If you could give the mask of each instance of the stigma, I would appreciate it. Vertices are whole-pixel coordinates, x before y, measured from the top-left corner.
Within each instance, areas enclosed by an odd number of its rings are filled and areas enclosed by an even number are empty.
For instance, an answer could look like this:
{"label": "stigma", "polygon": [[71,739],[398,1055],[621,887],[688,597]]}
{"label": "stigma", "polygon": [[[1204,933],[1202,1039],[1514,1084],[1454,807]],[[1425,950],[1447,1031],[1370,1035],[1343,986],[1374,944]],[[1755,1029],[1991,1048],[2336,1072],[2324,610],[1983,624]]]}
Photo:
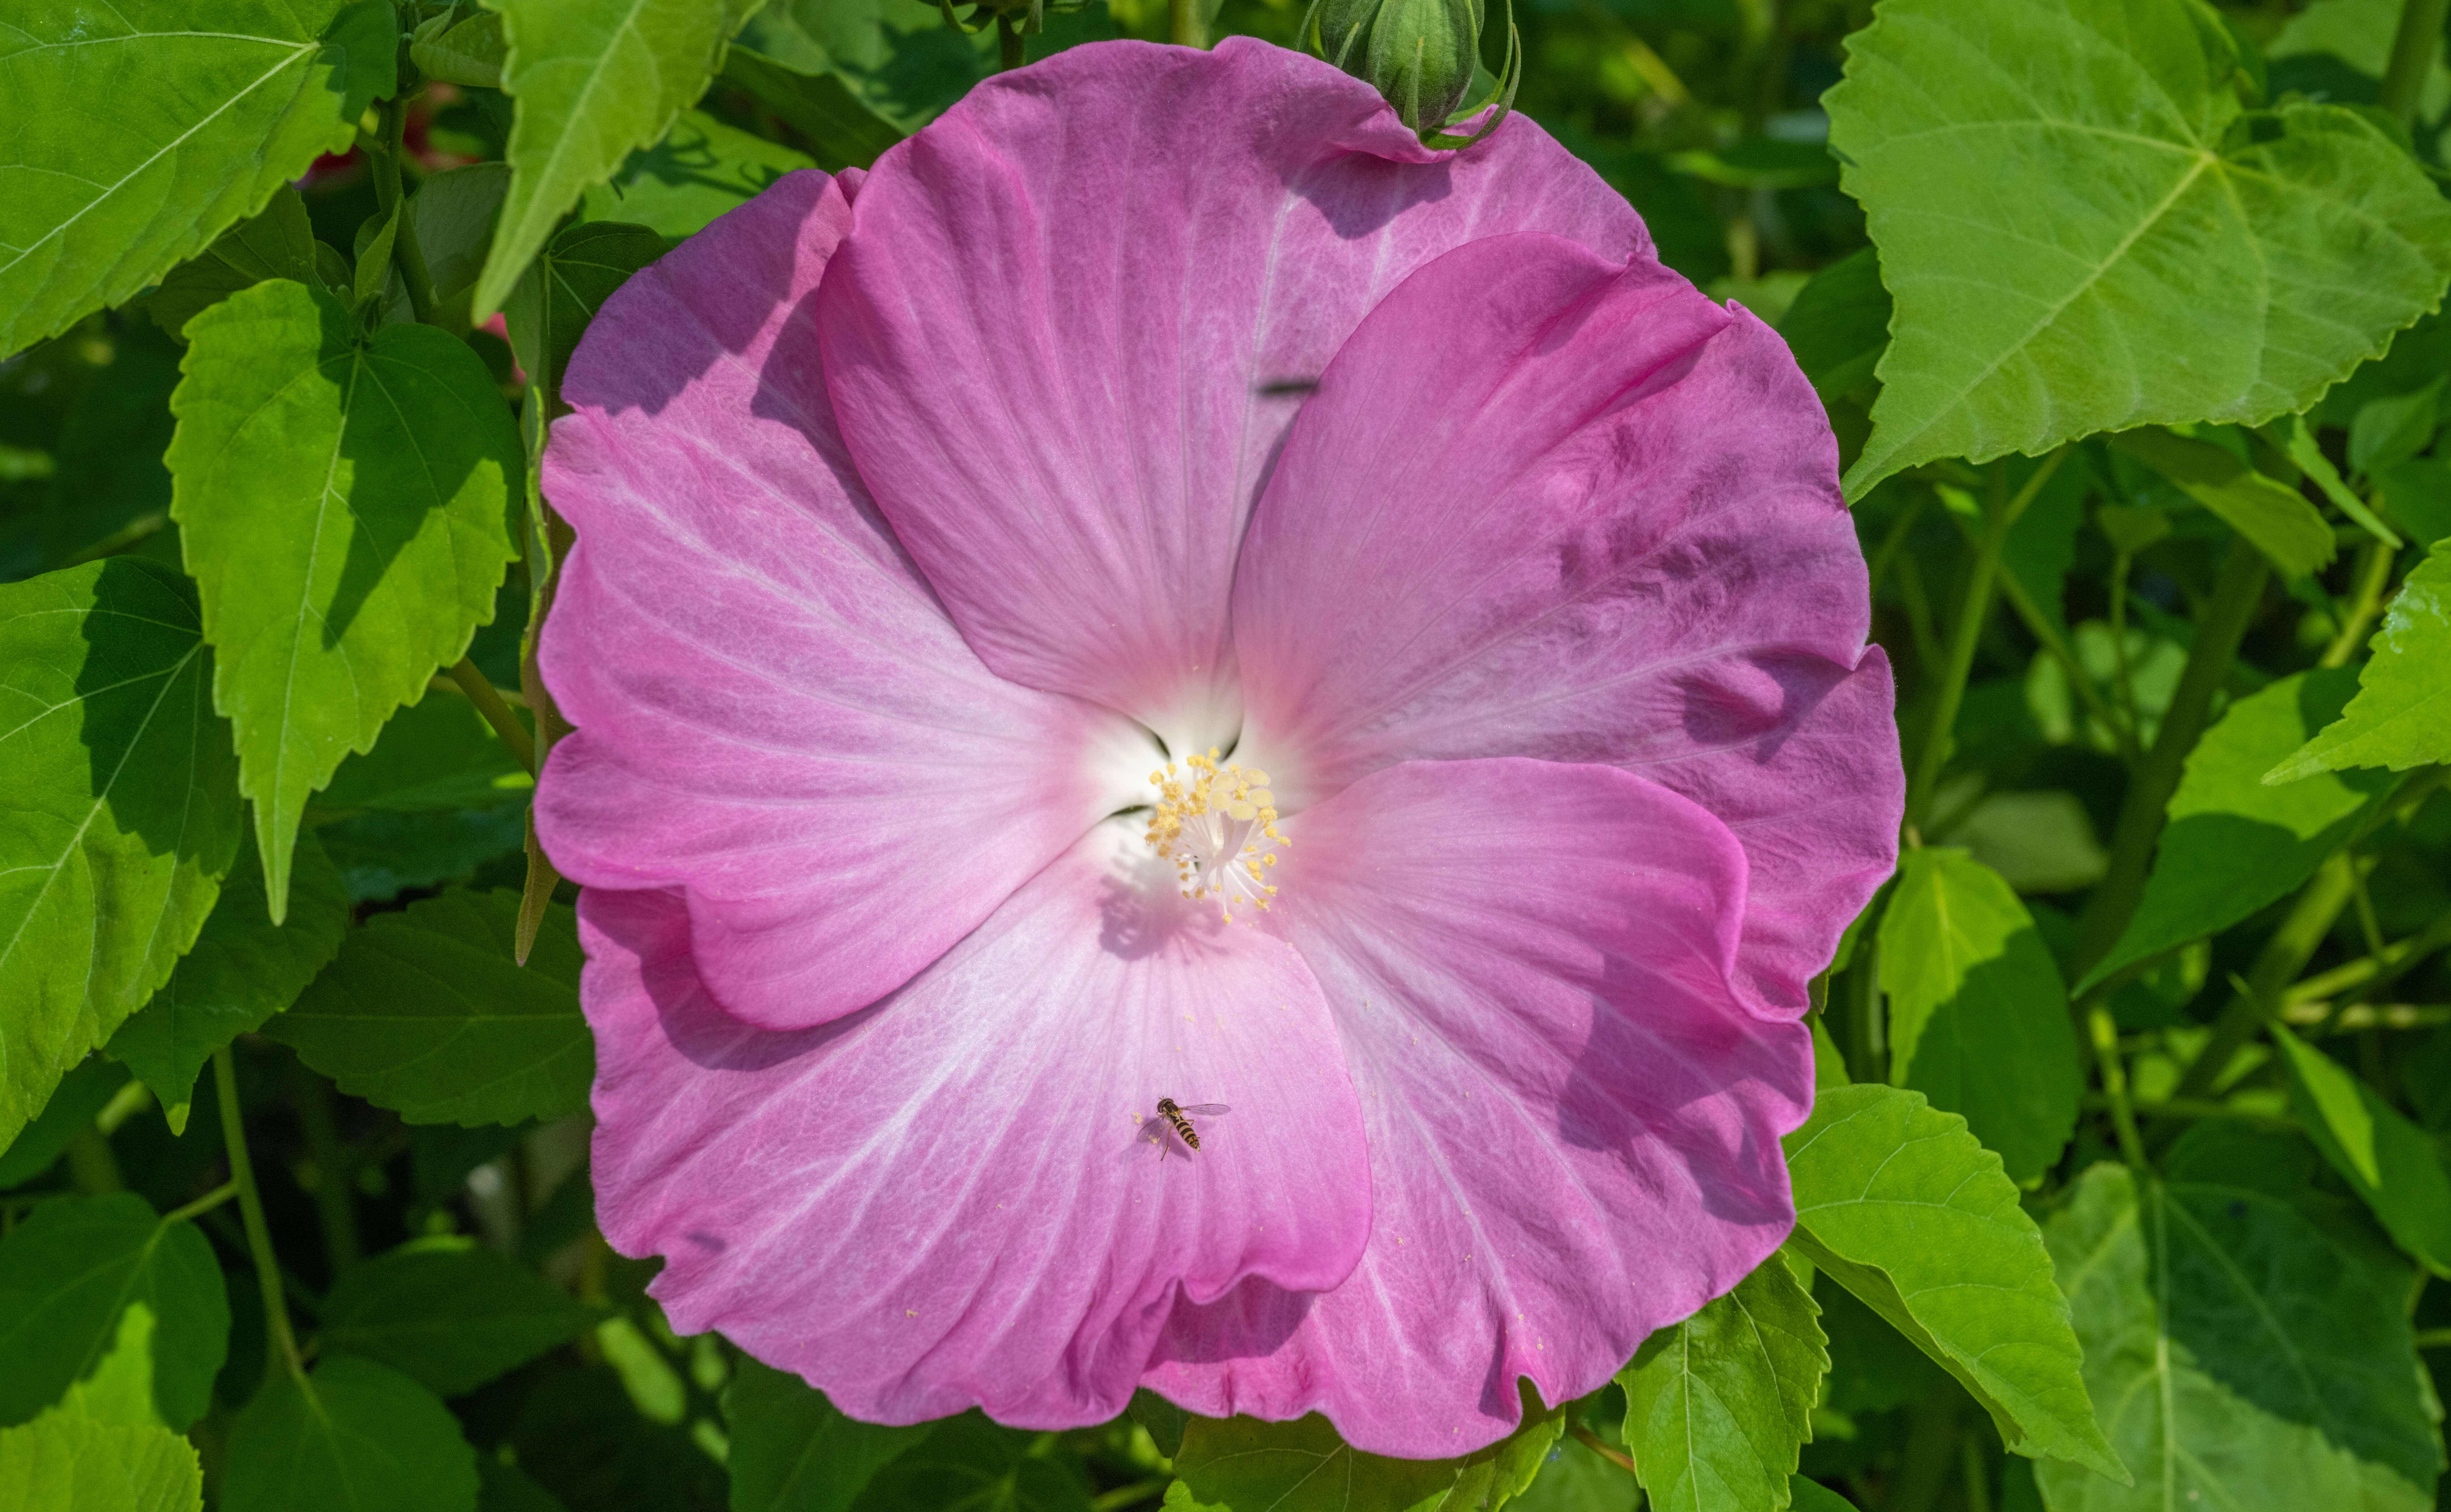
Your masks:
{"label": "stigma", "polygon": [[1265,911],[1279,889],[1266,880],[1278,861],[1275,848],[1291,845],[1277,828],[1278,814],[1265,771],[1218,763],[1218,751],[1213,747],[1206,756],[1188,756],[1184,773],[1172,762],[1148,776],[1158,794],[1145,838],[1160,856],[1175,863],[1181,894],[1187,899],[1217,898],[1226,922],[1232,923],[1234,908],[1246,902]]}

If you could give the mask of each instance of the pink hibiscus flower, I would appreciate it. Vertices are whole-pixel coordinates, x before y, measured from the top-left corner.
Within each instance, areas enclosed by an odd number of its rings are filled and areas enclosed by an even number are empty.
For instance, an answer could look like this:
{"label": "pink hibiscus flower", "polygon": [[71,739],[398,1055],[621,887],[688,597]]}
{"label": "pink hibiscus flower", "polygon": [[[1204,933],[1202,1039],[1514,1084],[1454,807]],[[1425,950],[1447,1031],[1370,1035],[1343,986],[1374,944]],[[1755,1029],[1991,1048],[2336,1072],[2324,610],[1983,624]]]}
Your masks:
{"label": "pink hibiscus flower", "polygon": [[[544,482],[578,533],[543,645],[545,676],[578,732],[556,748],[538,796],[543,840],[584,893],[585,1005],[599,1045],[593,1175],[609,1241],[668,1262],[652,1288],[680,1330],[716,1329],[868,1420],[910,1423],[972,1407],[1033,1428],[1106,1421],[1144,1384],[1200,1414],[1325,1415],[1360,1448],[1426,1458],[1480,1447],[1516,1423],[1520,1376],[1554,1404],[1595,1389],[1657,1328],[1731,1286],[1786,1236],[1794,1216],[1778,1143],[1812,1099],[1805,985],[1892,863],[1902,794],[1886,663],[1867,644],[1867,584],[1821,409],[1775,334],[1662,268],[1632,209],[1526,119],[1461,156],[1425,151],[1367,87],[1319,62],[1237,38],[1210,52],[1098,44],[993,80],[865,174],[793,174],[632,281],[602,310],[571,365]],[[1160,1098],[1231,1109],[1196,1118],[1196,1154],[1151,1121]]]}

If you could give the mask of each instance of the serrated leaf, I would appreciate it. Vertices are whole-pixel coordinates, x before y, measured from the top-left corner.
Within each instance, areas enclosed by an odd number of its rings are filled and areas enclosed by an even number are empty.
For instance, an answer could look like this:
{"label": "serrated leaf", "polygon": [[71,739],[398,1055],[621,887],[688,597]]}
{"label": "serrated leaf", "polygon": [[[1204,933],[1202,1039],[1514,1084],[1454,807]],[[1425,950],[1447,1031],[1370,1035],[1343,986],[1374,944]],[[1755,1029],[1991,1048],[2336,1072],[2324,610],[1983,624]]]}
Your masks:
{"label": "serrated leaf", "polygon": [[2126,1472],[2103,1437],[2079,1372],[2080,1351],[2040,1233],[2019,1206],[2017,1189],[1957,1116],[1934,1109],[1917,1093],[1867,1084],[1820,1092],[1811,1119],[1784,1140],[1798,1216],[1790,1244],[1896,1327],[1966,1386],[1990,1412],[2008,1448],[2032,1458],[2054,1457],[2124,1481]]}
{"label": "serrated leaf", "polygon": [[303,1508],[347,1508],[351,1512],[477,1512],[477,1458],[449,1411],[425,1388],[383,1365],[343,1353],[325,1356],[307,1378],[280,1377],[261,1389],[231,1429],[218,1494],[223,1512],[291,1512]]}
{"label": "serrated leaf", "polygon": [[32,1423],[0,1430],[0,1512],[197,1512],[202,1506],[202,1471],[195,1449],[184,1438],[161,1426],[107,1423],[65,1414],[48,1414]]}
{"label": "serrated leaf", "polygon": [[410,47],[411,60],[426,77],[461,86],[499,88],[507,50],[500,15],[492,13],[470,14],[448,26],[449,12],[421,26]]}
{"label": "serrated leaf", "polygon": [[153,1317],[151,1373],[153,1403],[163,1424],[184,1429],[208,1407],[212,1383],[225,1359],[230,1320],[223,1276],[210,1246],[191,1224],[166,1222],[139,1196],[120,1193],[97,1197],[63,1197],[45,1202],[0,1241],[0,1424],[25,1423],[52,1404],[111,1353],[129,1305],[142,1303]]}
{"label": "serrated leaf", "polygon": [[2374,1213],[2402,1250],[2437,1275],[2451,1278],[2451,1173],[2446,1173],[2442,1149],[2429,1133],[2405,1118],[2367,1084],[2277,1022],[2268,1028],[2288,1079],[2293,1108],[2318,1150]]}
{"label": "serrated leaf", "polygon": [[1846,79],[1825,98],[1846,189],[1863,205],[1896,311],[1870,442],[1845,481],[1851,499],[1896,469],[1936,458],[2039,451],[2085,434],[2151,423],[2262,421],[2299,410],[2439,301],[2451,271],[2451,211],[2423,172],[2382,128],[2348,108],[2291,101],[2249,114],[2236,45],[2210,10],[2184,0],[1883,0],[1873,26],[1848,38]]}
{"label": "serrated leaf", "polygon": [[580,202],[583,220],[634,224],[676,241],[693,234],[720,215],[755,197],[785,173],[816,166],[807,154],[737,129],[700,111],[684,111],[659,143],[632,154],[610,182],[589,188]]}
{"label": "serrated leaf", "polygon": [[461,1395],[586,1331],[597,1321],[594,1313],[519,1261],[457,1235],[414,1240],[348,1269],[331,1289],[323,1312],[322,1346],[386,1364],[443,1397]]}
{"label": "serrated leaf", "polygon": [[663,238],[646,227],[617,222],[587,222],[566,227],[523,273],[503,312],[515,355],[532,382],[556,389],[570,356],[597,310],[628,277],[663,255]]}
{"label": "serrated leaf", "polygon": [[417,814],[522,802],[533,790],[533,779],[465,697],[438,691],[399,712],[385,726],[371,751],[347,756],[313,802],[316,810],[334,815],[366,811]]}
{"label": "serrated leaf", "polygon": [[253,853],[243,853],[196,941],[161,991],[114,1032],[108,1051],[138,1074],[170,1114],[175,1131],[183,1127],[197,1077],[211,1053],[286,1008],[339,949],[351,909],[343,883],[312,835],[300,837],[295,855],[289,915],[283,925],[270,924],[260,864]]}
{"label": "serrated leaf", "polygon": [[2408,1278],[2363,1230],[2360,1215],[2305,1191],[2304,1146],[2293,1140],[2213,1131],[2236,1151],[2214,1162],[2194,1131],[2172,1155],[2167,1186],[2108,1164],[2088,1170],[2047,1230],[2085,1347],[2086,1379],[2108,1411],[2110,1437],[2137,1473],[2126,1489],[2070,1466],[2043,1462],[2035,1474],[2052,1512],[2155,1512],[2196,1506],[2282,1512],[2319,1507],[2409,1512],[2430,1507],[2441,1448],[2407,1323],[2398,1306]]}
{"label": "serrated leaf", "polygon": [[721,64],[725,45],[757,0],[649,0],[612,9],[580,0],[494,0],[509,46],[501,84],[519,107],[505,153],[514,174],[495,240],[475,290],[472,314],[481,321],[502,306],[513,286],[586,188],[612,176],[629,152],[659,140],[681,110],[696,103]]}
{"label": "serrated leaf", "polygon": [[1814,1303],[1783,1258],[1774,1255],[1731,1290],[1686,1320],[1652,1335],[1618,1379],[1628,1397],[1625,1440],[1652,1505],[1663,1512],[1701,1512],[1717,1508],[1775,1509],[1786,1506],[1801,1443],[1812,1437],[1811,1411],[1830,1359]]}
{"label": "serrated leaf", "polygon": [[336,960],[267,1031],[350,1093],[397,1111],[409,1123],[503,1124],[559,1117],[584,1109],[594,1069],[592,1042],[576,993],[580,961],[572,912],[557,905],[523,969],[512,957],[519,895],[506,890],[480,893],[454,891],[376,917],[346,939]]}
{"label": "serrated leaf", "polygon": [[180,423],[168,455],[186,562],[201,585],[206,636],[216,648],[215,704],[234,721],[242,788],[252,800],[273,918],[285,907],[291,843],[308,792],[328,780],[347,752],[367,750],[395,709],[421,697],[437,667],[457,660],[494,608],[495,591],[517,550],[509,520],[523,461],[514,421],[480,359],[463,343],[427,325],[389,325],[365,338],[344,306],[324,292],[284,279],[242,291],[189,323],[186,376],[171,403]]}
{"label": "serrated leaf", "polygon": [[227,724],[212,713],[206,691],[210,666],[191,584],[171,570],[121,557],[0,588],[0,1146],[40,1110],[60,1078],[162,985],[209,913],[238,846],[239,802]]}
{"label": "serrated leaf", "polygon": [[2451,679],[2443,670],[2451,665],[2451,540],[2442,540],[2407,575],[2370,643],[2370,656],[2359,675],[2359,691],[2339,717],[2266,774],[2265,782],[2301,784],[2319,772],[2382,766],[2395,772],[2428,763],[2451,761]]}
{"label": "serrated leaf", "polygon": [[124,0],[110,7],[61,6],[39,0],[12,0],[0,10],[0,98],[8,99],[11,128],[0,151],[0,357],[59,331],[90,310],[121,303],[251,215],[322,154],[346,149],[366,104],[393,89],[396,45],[392,8],[382,0],[290,6],[275,0],[223,0],[205,30],[184,0]]}
{"label": "serrated leaf", "polygon": [[1801,1475],[1791,1479],[1792,1512],[1855,1512],[1853,1504],[1838,1494]]}
{"label": "serrated leaf", "polygon": [[2433,382],[2412,392],[2374,399],[2360,406],[2352,422],[2347,451],[2352,470],[2362,474],[2379,474],[2425,451],[2432,442],[2438,423],[2440,402],[2446,379],[2438,376]]}
{"label": "serrated leaf", "polygon": [[164,1426],[153,1396],[153,1313],[144,1302],[129,1302],[121,1313],[111,1345],[90,1372],[74,1383],[49,1412],[99,1422],[136,1425]]}
{"label": "serrated leaf", "polygon": [[2328,565],[2337,552],[2333,532],[2318,509],[2296,489],[2259,473],[2217,443],[2144,428],[2115,437],[2112,444],[2154,469],[2252,542],[2285,579],[2303,577]]}
{"label": "serrated leaf", "polygon": [[2141,901],[2117,943],[2078,986],[2083,992],[2127,966],[2228,927],[2294,890],[2342,843],[2392,785],[2382,773],[2322,774],[2307,781],[2269,787],[2261,780],[2266,769],[2335,717],[2351,697],[2353,675],[2348,669],[2319,669],[2282,680],[2230,706],[2188,756]]}
{"label": "serrated leaf", "polygon": [[890,1426],[861,1423],[847,1417],[801,1379],[745,1357],[721,1400],[730,1434],[731,1512],[844,1512],[882,1466],[929,1437],[933,1425]]}
{"label": "serrated leaf", "polygon": [[183,338],[187,320],[235,291],[274,277],[310,283],[316,276],[316,240],[302,198],[294,188],[277,189],[265,210],[224,233],[205,252],[170,270],[143,304],[157,324],[173,338]]}
{"label": "serrated leaf", "polygon": [[745,90],[806,138],[816,148],[818,164],[831,171],[871,166],[880,154],[904,138],[903,132],[871,109],[853,87],[830,70],[804,73],[749,46],[736,43],[729,51],[723,77]]}
{"label": "serrated leaf", "polygon": [[1897,885],[1880,923],[1879,985],[1889,1000],[1892,1081],[1924,1094],[1935,1108],[1961,1114],[1984,1147],[1998,1153],[2010,1180],[2024,1181],[2053,1166],[2073,1131],[2083,1079],[2063,978],[2026,908],[2000,874],[1959,850],[1918,849],[1901,856]]}
{"label": "serrated leaf", "polygon": [[1563,1430],[1563,1417],[1524,1390],[1524,1421],[1513,1434],[1467,1457],[1432,1461],[1399,1460],[1367,1454],[1347,1446],[1325,1418],[1316,1413],[1289,1422],[1268,1423],[1245,1417],[1188,1419],[1173,1468],[1188,1502],[1234,1508],[1269,1508],[1273,1512],[1454,1512],[1500,1506],[1529,1484]]}

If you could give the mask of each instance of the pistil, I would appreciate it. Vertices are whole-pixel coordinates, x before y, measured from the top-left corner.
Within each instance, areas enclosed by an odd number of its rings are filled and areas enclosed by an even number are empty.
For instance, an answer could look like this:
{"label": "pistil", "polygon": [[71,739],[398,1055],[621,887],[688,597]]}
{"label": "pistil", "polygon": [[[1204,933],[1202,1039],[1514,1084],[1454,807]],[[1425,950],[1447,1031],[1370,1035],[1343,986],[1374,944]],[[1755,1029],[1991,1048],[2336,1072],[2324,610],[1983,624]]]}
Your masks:
{"label": "pistil", "polygon": [[1173,762],[1148,776],[1158,793],[1146,837],[1160,856],[1175,862],[1182,895],[1188,899],[1218,898],[1225,922],[1233,922],[1233,907],[1245,900],[1265,911],[1279,889],[1265,879],[1278,859],[1274,849],[1290,844],[1277,829],[1278,815],[1265,771],[1220,764],[1214,747],[1205,756],[1187,756],[1182,773]]}

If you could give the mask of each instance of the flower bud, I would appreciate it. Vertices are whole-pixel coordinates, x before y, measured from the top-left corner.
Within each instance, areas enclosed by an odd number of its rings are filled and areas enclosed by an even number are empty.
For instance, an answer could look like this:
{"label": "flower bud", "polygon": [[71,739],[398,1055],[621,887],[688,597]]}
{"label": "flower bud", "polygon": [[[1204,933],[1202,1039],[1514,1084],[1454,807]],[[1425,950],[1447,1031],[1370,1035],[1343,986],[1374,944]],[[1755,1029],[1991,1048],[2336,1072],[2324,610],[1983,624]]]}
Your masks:
{"label": "flower bud", "polygon": [[1427,146],[1466,147],[1493,129],[1511,105],[1520,70],[1520,53],[1510,10],[1507,75],[1499,91],[1463,114],[1476,113],[1495,101],[1499,108],[1481,131],[1467,139],[1450,136],[1444,128],[1458,119],[1479,59],[1479,38],[1484,16],[1483,0],[1315,0],[1303,33],[1326,60],[1373,85]]}

